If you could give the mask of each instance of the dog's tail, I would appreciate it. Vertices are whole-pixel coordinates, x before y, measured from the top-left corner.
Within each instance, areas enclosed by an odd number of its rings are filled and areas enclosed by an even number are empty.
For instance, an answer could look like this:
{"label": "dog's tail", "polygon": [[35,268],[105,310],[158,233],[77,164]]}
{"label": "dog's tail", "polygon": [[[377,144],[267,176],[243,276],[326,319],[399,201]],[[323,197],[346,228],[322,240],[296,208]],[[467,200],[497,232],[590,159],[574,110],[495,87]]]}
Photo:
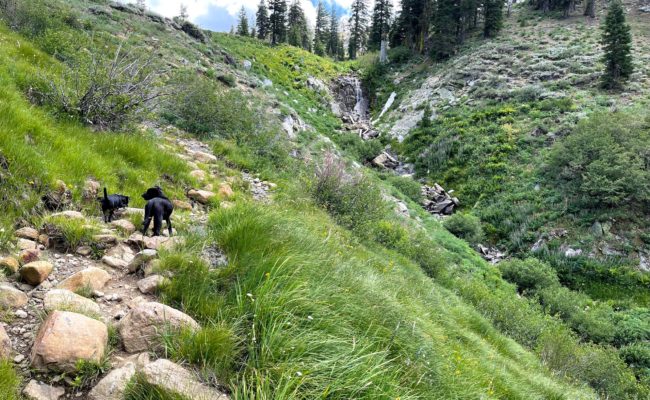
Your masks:
{"label": "dog's tail", "polygon": [[105,186],[103,190],[104,194],[104,199],[107,199],[108,198],[107,189]]}

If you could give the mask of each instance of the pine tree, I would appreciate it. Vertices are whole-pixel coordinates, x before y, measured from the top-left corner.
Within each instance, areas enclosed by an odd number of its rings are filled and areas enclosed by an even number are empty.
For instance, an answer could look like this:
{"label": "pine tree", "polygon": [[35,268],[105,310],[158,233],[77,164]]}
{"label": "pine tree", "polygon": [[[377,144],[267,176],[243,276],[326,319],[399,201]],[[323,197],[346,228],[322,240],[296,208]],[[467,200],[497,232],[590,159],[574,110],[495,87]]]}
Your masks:
{"label": "pine tree", "polygon": [[326,50],[327,54],[333,58],[337,58],[339,51],[340,44],[339,29],[339,23],[334,6],[332,6],[331,14],[330,19],[330,28],[328,34]]}
{"label": "pine tree", "polygon": [[595,18],[595,10],[596,0],[587,0],[586,3],[585,7],[584,16],[588,16],[591,18]]}
{"label": "pine tree", "polygon": [[326,45],[329,41],[328,14],[323,2],[322,0],[318,2],[315,25],[314,30],[314,34],[313,47],[314,53],[321,56],[325,54],[326,50]]}
{"label": "pine tree", "polygon": [[382,40],[387,40],[389,31],[392,12],[392,0],[376,0],[373,9],[371,27],[368,42],[368,47],[373,50],[379,50]]}
{"label": "pine tree", "polygon": [[270,0],[269,5],[270,14],[269,18],[269,22],[271,39],[271,43],[275,45],[286,41],[286,35],[287,29],[286,25],[287,15],[287,5],[286,0]]}
{"label": "pine tree", "polygon": [[269,30],[269,23],[268,10],[264,0],[261,0],[258,6],[258,9],[256,15],[256,23],[257,35],[258,39],[265,40],[268,38]]}
{"label": "pine tree", "polygon": [[491,37],[495,36],[498,31],[502,28],[503,22],[503,0],[485,0],[484,5],[484,28],[483,33],[485,37]]}
{"label": "pine tree", "polygon": [[610,89],[620,88],[624,82],[628,80],[633,71],[631,51],[631,43],[632,39],[629,25],[627,25],[623,8],[619,0],[614,0],[609,7],[608,13],[602,28],[603,32],[602,37],[602,42],[604,49],[603,61],[605,64],[605,70],[602,80],[603,87]]}
{"label": "pine tree", "polygon": [[358,53],[364,49],[366,42],[366,36],[368,17],[368,9],[365,0],[354,0],[351,6],[349,27],[350,31],[348,46],[348,55],[350,59],[356,59]]}
{"label": "pine tree", "polygon": [[249,36],[249,32],[248,15],[243,5],[240,10],[237,28],[236,34],[240,36]]}
{"label": "pine tree", "polygon": [[425,41],[429,34],[429,29],[431,22],[431,9],[432,5],[430,0],[401,0],[401,8],[400,17],[397,23],[396,30],[400,41],[399,45],[403,45],[408,47],[421,53],[425,50]]}
{"label": "pine tree", "polygon": [[447,58],[454,54],[459,43],[459,38],[458,33],[462,30],[461,25],[461,13],[460,0],[437,0],[434,22],[435,28],[432,43],[432,54],[434,58],[439,60]]}
{"label": "pine tree", "polygon": [[298,0],[294,0],[289,9],[288,18],[288,27],[287,40],[289,44],[309,50],[311,46],[310,45],[309,35],[306,17],[302,9]]}

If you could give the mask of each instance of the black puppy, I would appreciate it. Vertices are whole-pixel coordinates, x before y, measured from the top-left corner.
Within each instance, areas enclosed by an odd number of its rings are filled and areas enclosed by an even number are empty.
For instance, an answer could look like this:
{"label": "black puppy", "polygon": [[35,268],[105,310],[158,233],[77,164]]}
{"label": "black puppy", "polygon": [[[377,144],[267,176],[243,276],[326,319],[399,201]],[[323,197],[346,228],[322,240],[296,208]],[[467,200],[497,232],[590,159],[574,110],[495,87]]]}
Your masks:
{"label": "black puppy", "polygon": [[173,203],[164,195],[160,186],[156,186],[148,189],[142,196],[142,198],[148,201],[145,207],[145,215],[143,225],[143,234],[145,236],[152,218],[154,219],[153,232],[153,236],[160,236],[160,232],[162,227],[162,221],[166,220],[169,236],[172,236],[172,226],[170,217],[173,211]]}
{"label": "black puppy", "polygon": [[116,209],[128,207],[129,197],[127,196],[116,194],[108,195],[106,187],[104,187],[104,197],[98,197],[97,201],[98,200],[101,204],[102,210],[104,217],[104,223],[112,222],[113,214]]}

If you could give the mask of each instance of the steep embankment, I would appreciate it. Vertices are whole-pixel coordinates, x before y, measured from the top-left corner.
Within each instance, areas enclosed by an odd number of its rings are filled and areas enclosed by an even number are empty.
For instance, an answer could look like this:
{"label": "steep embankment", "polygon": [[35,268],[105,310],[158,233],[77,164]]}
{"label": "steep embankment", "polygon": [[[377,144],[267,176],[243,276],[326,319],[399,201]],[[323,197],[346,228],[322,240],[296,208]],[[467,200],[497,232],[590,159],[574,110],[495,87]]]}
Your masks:
{"label": "steep embankment", "polygon": [[[34,231],[13,228],[50,229],[50,239],[75,251],[82,245],[90,247],[89,255],[65,255],[56,249],[41,250],[41,261],[53,261],[52,279],[27,285],[12,270],[6,285],[32,306],[12,305],[2,313],[12,347],[24,356],[47,335],[36,337],[42,296],[83,267],[94,266],[110,279],[103,294],[80,288],[86,304],[99,305],[110,351],[98,363],[74,362],[78,354],[38,366],[40,372],[32,374],[32,357],[1,364],[0,374],[10,376],[15,366],[24,380],[18,390],[34,376],[70,394],[84,396],[95,386],[117,381],[121,389],[133,378],[125,393],[128,399],[169,398],[179,377],[193,378],[194,391],[215,394],[217,389],[236,399],[369,398],[540,398],[625,398],[646,393],[612,350],[580,342],[563,323],[524,298],[464,242],[452,236],[405,194],[414,182],[376,174],[354,161],[378,142],[363,142],[356,133],[339,132],[340,122],[332,113],[323,83],[346,68],[290,47],[280,49],[223,35],[189,35],[164,18],[115,4],[78,1],[67,3],[52,1],[43,23],[49,30],[23,32],[29,39],[3,30],[0,46],[18,62],[1,64],[12,106],[6,119],[18,115],[30,123],[4,125],[0,150],[6,160],[0,187],[13,206],[5,209],[13,215],[4,222],[6,255],[20,253],[14,244],[34,245],[13,237]],[[154,53],[172,71],[181,70],[189,91],[181,90],[157,113],[147,115],[146,134],[130,127],[124,134],[94,131],[52,108],[28,103],[33,78],[74,67],[74,56],[93,49],[77,45],[92,37],[100,48],[114,49],[124,29],[130,29],[129,49]],[[132,196],[133,205],[139,208],[141,189],[159,182],[178,206],[173,216],[178,238],[170,249],[156,240],[127,236],[116,228],[102,225],[92,193],[83,201],[86,180],[93,179]],[[86,219],[56,221],[38,203],[42,195],[58,193],[56,179],[65,181],[63,208],[82,210]],[[158,300],[191,316],[196,322],[159,305],[142,306],[127,300],[144,290],[137,279],[154,271],[168,278],[146,299]],[[128,268],[129,251],[160,245],[159,260]],[[399,214],[382,198],[382,191],[403,201]],[[164,325],[172,320],[190,329],[179,332]],[[31,146],[42,150],[25,159],[20,155]],[[186,193],[200,204],[186,210]],[[186,373],[162,360],[167,358],[186,367]],[[264,180],[278,183],[271,199],[265,196],[272,185]],[[143,321],[141,336],[128,329]],[[123,264],[110,258],[118,248]],[[42,185],[29,186],[33,176],[42,180]],[[195,139],[172,125],[192,130]],[[148,351],[152,360],[133,355]],[[13,388],[6,389],[8,399],[15,398]],[[127,221],[139,225],[140,214]],[[83,330],[73,329],[67,341]]]}

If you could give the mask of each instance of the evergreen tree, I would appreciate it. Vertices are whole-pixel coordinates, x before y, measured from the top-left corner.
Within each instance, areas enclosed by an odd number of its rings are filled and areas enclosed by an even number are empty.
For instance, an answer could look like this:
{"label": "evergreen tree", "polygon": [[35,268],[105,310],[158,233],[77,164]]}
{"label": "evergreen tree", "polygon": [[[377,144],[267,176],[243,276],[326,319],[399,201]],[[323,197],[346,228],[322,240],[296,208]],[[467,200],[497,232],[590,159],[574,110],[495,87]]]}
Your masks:
{"label": "evergreen tree", "polygon": [[595,18],[595,10],[596,0],[587,0],[586,3],[585,7],[584,16],[588,16],[592,18]]}
{"label": "evergreen tree", "polygon": [[483,33],[485,37],[491,37],[495,36],[498,31],[502,28],[503,22],[503,0],[485,0],[483,9],[484,15],[484,28]]}
{"label": "evergreen tree", "polygon": [[269,30],[269,23],[268,10],[264,0],[260,0],[260,1],[256,15],[256,25],[257,35],[258,39],[265,40],[268,38]]}
{"label": "evergreen tree", "polygon": [[454,54],[456,50],[460,40],[458,33],[462,31],[461,24],[461,13],[460,0],[437,0],[434,22],[435,29],[432,44],[432,54],[434,58],[439,60],[447,58]]}
{"label": "evergreen tree", "polygon": [[626,24],[624,11],[620,1],[614,0],[609,7],[608,13],[602,28],[603,32],[602,37],[602,42],[604,49],[603,61],[605,64],[605,71],[602,79],[603,87],[611,89],[616,88],[620,88],[624,82],[628,80],[633,71],[631,51],[631,39],[630,27]]}
{"label": "evergreen tree", "polygon": [[370,33],[368,43],[368,48],[375,50],[379,50],[382,40],[387,40],[390,27],[390,23],[392,10],[392,0],[376,0],[373,9]]}
{"label": "evergreen tree", "polygon": [[146,5],[145,0],[136,0],[136,6],[141,9],[146,9]]}
{"label": "evergreen tree", "polygon": [[364,49],[366,42],[366,37],[368,18],[368,9],[365,0],[354,0],[351,6],[350,13],[349,32],[348,53],[349,59],[356,59],[358,53]]}
{"label": "evergreen tree", "polygon": [[401,45],[406,46],[421,53],[425,51],[425,41],[428,36],[431,19],[431,14],[432,0],[401,0],[401,7],[400,17],[397,25],[397,30],[400,34]]}
{"label": "evergreen tree", "polygon": [[187,6],[183,3],[181,3],[180,8],[180,12],[178,18],[182,21],[186,21],[188,18],[188,11]]}
{"label": "evergreen tree", "polygon": [[270,0],[269,5],[270,15],[269,20],[271,43],[275,45],[286,41],[286,35],[287,29],[286,25],[287,15],[287,5],[286,0]]}
{"label": "evergreen tree", "polygon": [[288,29],[287,40],[289,44],[309,50],[311,46],[310,45],[309,35],[306,18],[298,0],[294,0],[289,9],[288,18]]}
{"label": "evergreen tree", "polygon": [[252,26],[250,33],[250,37],[256,38],[255,37],[257,36],[256,27],[254,26]]}
{"label": "evergreen tree", "polygon": [[328,17],[327,11],[322,1],[322,0],[318,2],[314,33],[313,48],[315,54],[322,56],[326,53],[326,45],[329,41]]}
{"label": "evergreen tree", "polygon": [[334,6],[332,6],[331,14],[330,19],[330,27],[328,35],[327,42],[326,51],[328,55],[334,58],[338,57],[340,44],[339,29],[339,23]]}
{"label": "evergreen tree", "polygon": [[244,7],[243,5],[240,10],[236,34],[242,36],[247,36],[249,35],[249,31],[248,16]]}

